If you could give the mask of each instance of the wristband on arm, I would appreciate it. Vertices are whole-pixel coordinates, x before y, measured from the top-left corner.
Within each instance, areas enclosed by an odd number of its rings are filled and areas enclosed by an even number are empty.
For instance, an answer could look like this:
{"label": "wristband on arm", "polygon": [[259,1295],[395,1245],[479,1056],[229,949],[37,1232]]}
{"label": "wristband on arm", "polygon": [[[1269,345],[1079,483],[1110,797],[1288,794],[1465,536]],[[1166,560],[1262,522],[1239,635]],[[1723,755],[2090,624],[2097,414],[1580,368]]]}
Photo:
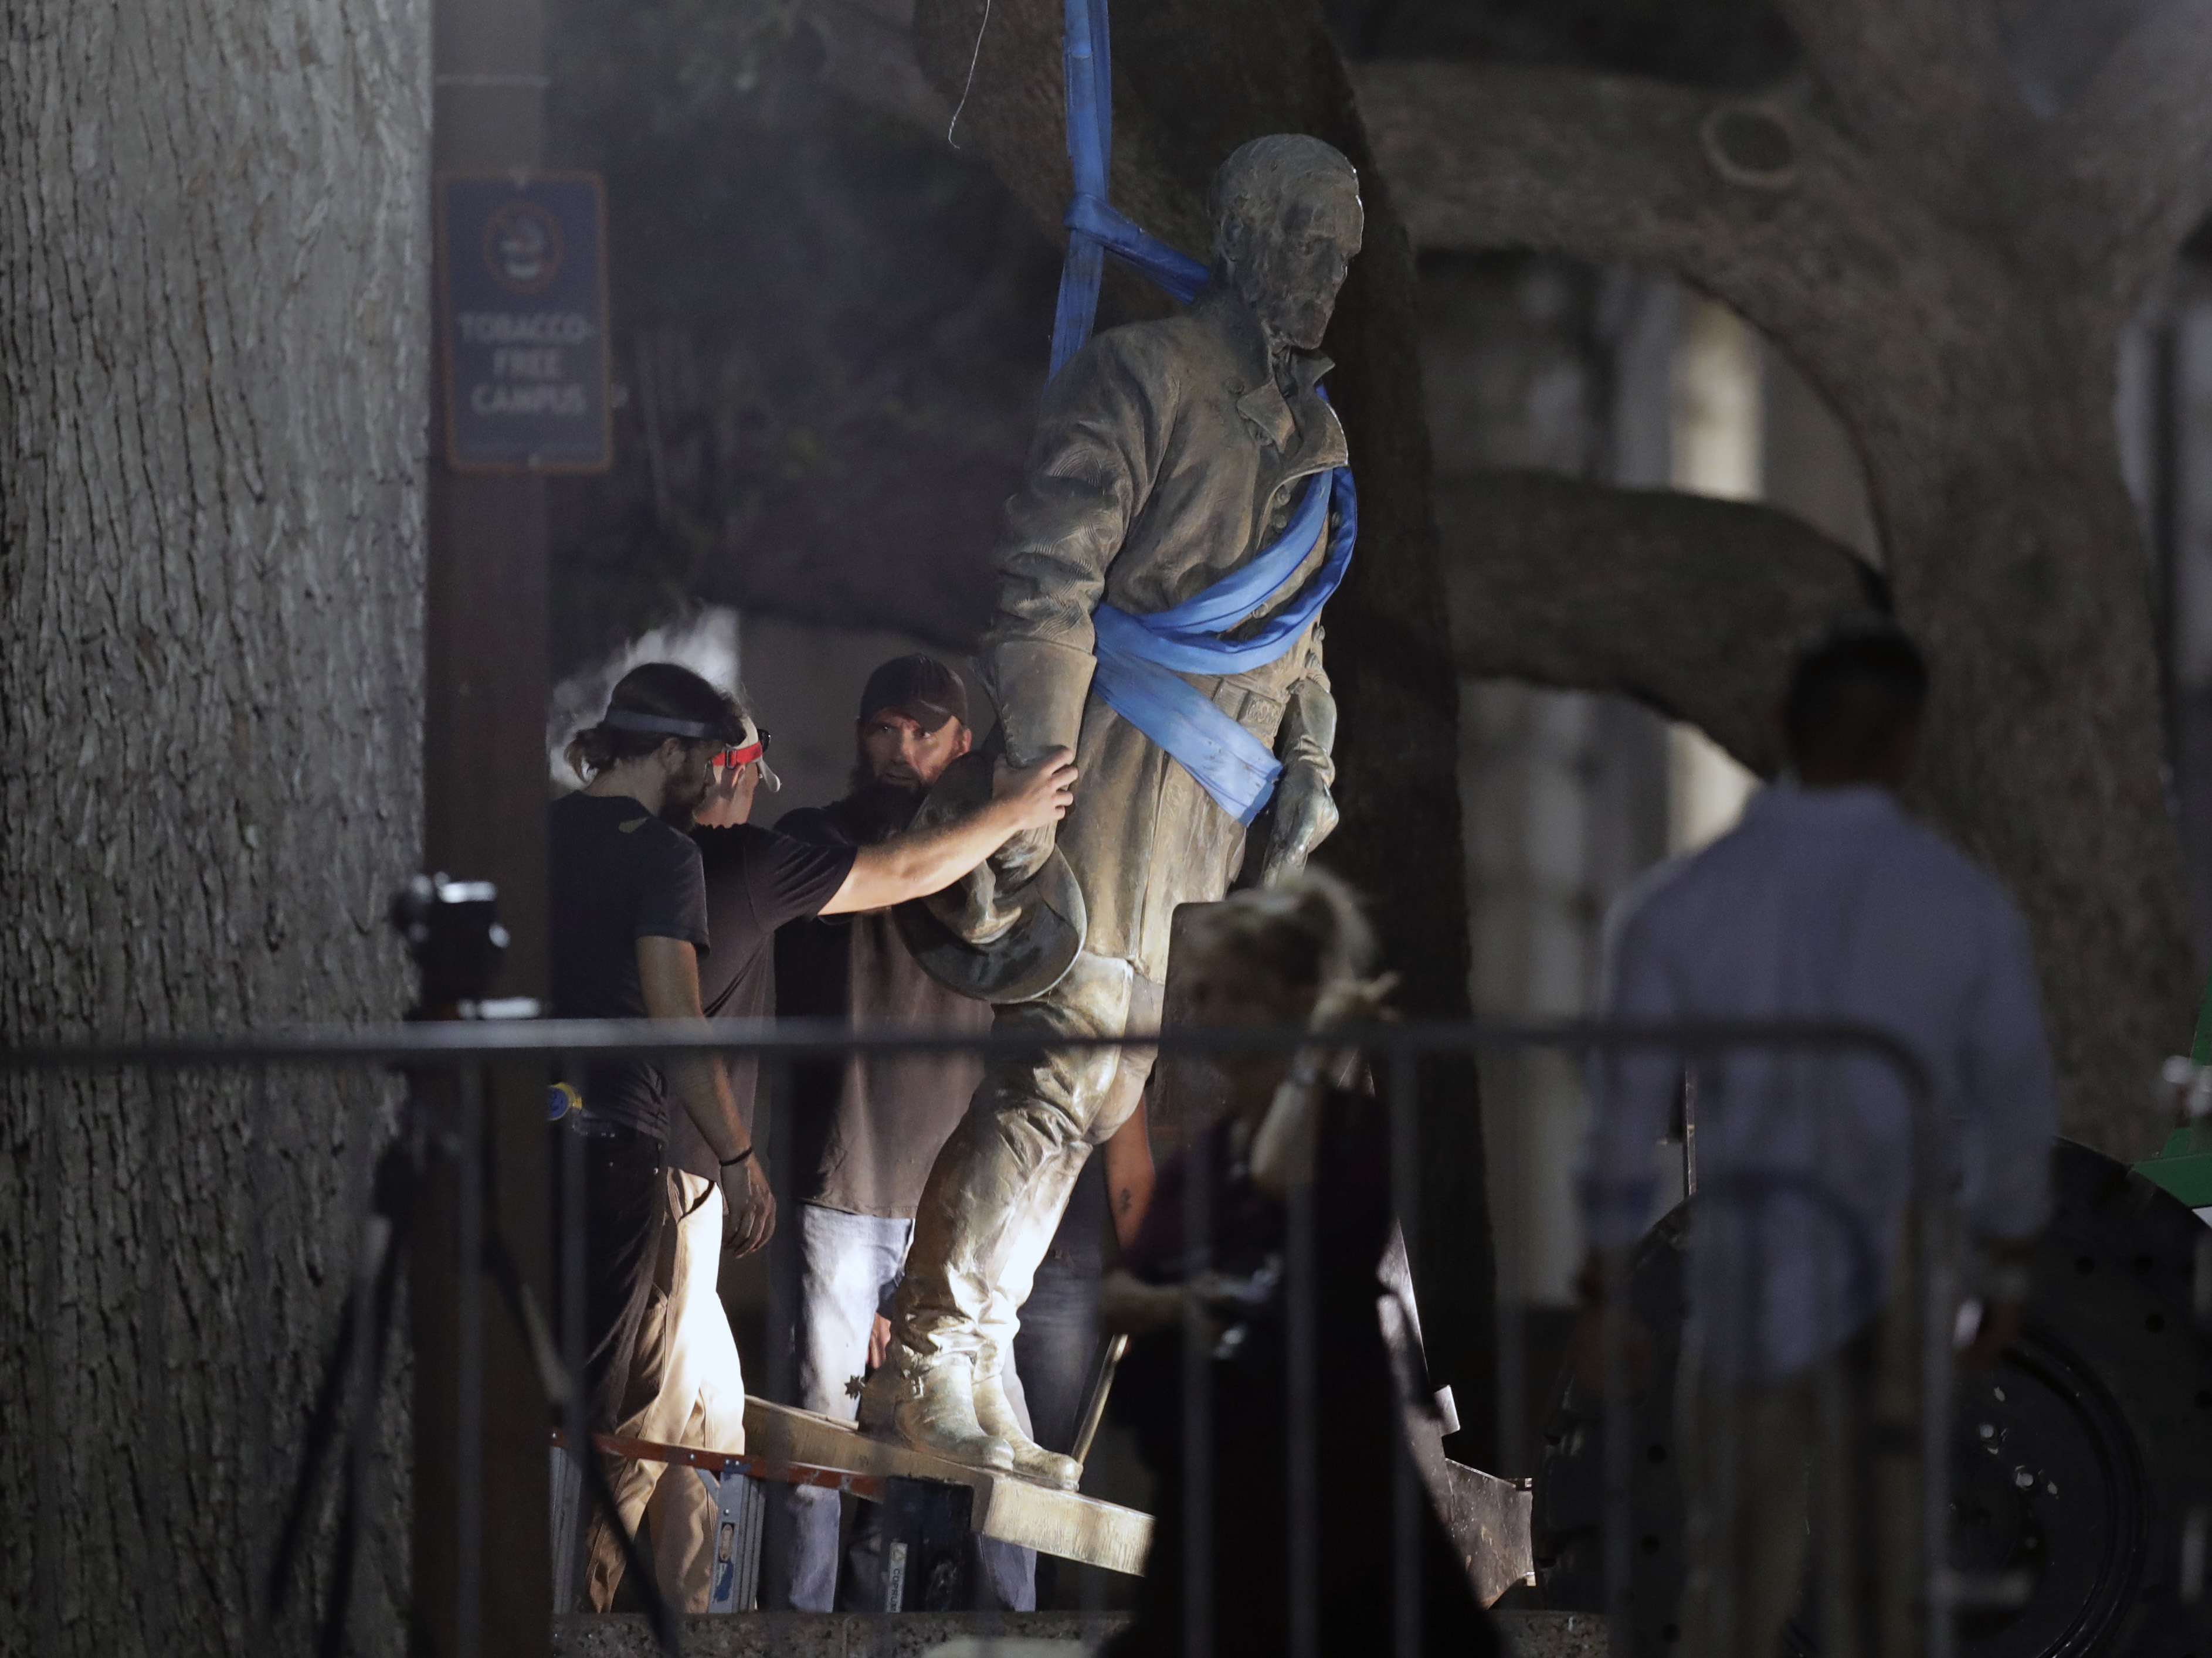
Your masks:
{"label": "wristband on arm", "polygon": [[741,1164],[752,1157],[755,1154],[756,1147],[749,1146],[734,1157],[726,1160],[720,1160],[720,1167],[726,1169]]}

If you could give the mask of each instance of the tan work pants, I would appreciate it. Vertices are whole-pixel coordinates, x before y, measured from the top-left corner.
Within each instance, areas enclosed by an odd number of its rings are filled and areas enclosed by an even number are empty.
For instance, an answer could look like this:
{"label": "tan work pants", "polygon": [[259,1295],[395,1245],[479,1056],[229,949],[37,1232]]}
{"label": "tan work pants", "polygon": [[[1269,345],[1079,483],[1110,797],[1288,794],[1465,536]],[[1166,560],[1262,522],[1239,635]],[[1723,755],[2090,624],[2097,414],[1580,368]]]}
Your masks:
{"label": "tan work pants", "polygon": [[[1916,1658],[1922,1646],[1917,1306],[1909,1288],[1900,1286],[1873,1327],[1812,1371],[1767,1386],[1730,1384],[1705,1376],[1686,1343],[1677,1388],[1678,1436],[1686,1502],[1688,1575],[1680,1608],[1679,1658],[1777,1658],[1785,1624],[1802,1607],[1820,1651],[1842,1658]],[[1899,1269],[1899,1286],[1911,1284],[1910,1268]]]}
{"label": "tan work pants", "polygon": [[[744,1450],[744,1383],[738,1351],[716,1289],[722,1248],[723,1201],[718,1185],[696,1175],[671,1169],[665,1172],[667,1213],[650,1302],[639,1335],[618,1435],[732,1453]],[[709,1594],[719,1493],[712,1477],[684,1465],[606,1458],[609,1483],[623,1523],[633,1533],[649,1521],[656,1577],[663,1595],[678,1612],[705,1612]],[[586,1596],[591,1610],[605,1611],[611,1603],[624,1570],[621,1545],[602,1515],[595,1514],[588,1533]]]}

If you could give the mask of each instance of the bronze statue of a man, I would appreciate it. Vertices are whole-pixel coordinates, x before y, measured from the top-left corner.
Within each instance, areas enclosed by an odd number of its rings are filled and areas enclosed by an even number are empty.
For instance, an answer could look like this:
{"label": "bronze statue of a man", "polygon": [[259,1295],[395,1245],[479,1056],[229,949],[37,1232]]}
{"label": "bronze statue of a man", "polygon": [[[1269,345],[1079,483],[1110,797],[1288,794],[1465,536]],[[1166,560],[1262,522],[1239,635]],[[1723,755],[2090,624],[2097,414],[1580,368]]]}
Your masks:
{"label": "bronze statue of a man", "polygon": [[[1187,314],[1102,332],[1072,358],[1048,391],[1023,488],[1008,506],[996,614],[982,648],[1009,760],[1025,765],[1058,745],[1075,749],[1082,780],[1056,842],[1081,890],[1081,950],[1044,993],[998,1008],[1000,1027],[1085,1036],[1157,1029],[1176,907],[1222,897],[1245,855],[1246,828],[1271,794],[1275,811],[1261,878],[1295,870],[1336,824],[1331,755],[1335,722],[1316,615],[1351,553],[1351,499],[1344,433],[1316,384],[1331,365],[1317,351],[1364,224],[1356,171],[1339,151],[1312,137],[1281,134],[1240,147],[1212,179],[1211,284]],[[1135,1108],[1151,1056],[1108,1048],[995,1060],[927,1183],[894,1315],[890,1351],[860,1398],[860,1425],[967,1461],[1073,1486],[1080,1466],[1036,1446],[1019,1430],[1000,1379],[1022,1304],[1084,1161]],[[1011,844],[989,868],[1000,895],[1033,883],[1054,848],[1049,829]]]}

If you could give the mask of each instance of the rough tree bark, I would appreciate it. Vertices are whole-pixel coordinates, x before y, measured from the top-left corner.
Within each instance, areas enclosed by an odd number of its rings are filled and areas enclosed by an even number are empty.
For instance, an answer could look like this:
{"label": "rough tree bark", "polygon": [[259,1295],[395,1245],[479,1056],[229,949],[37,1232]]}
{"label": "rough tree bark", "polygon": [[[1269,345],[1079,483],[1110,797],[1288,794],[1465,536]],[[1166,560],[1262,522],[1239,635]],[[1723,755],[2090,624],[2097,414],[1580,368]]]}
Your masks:
{"label": "rough tree bark", "polygon": [[[2019,894],[2037,937],[2070,1133],[2120,1156],[2142,1156],[2159,1132],[2148,1079],[2185,1035],[2192,980],[2179,851],[2161,786],[2159,701],[2139,530],[2120,473],[2112,411],[2118,338],[2212,197],[2212,30],[2192,0],[2150,5],[2069,107],[2045,117],[2028,108],[1981,0],[1790,0],[1784,7],[1806,49],[1805,74],[1757,99],[1722,97],[1634,79],[1543,70],[1425,63],[1375,64],[1361,74],[1361,106],[1417,243],[1431,247],[1525,247],[1670,270],[1727,302],[1766,333],[1828,399],[1856,439],[1867,471],[1897,613],[1931,650],[1938,677],[1920,793],[1932,818]],[[1652,687],[1662,703],[1688,709],[1694,690]]]}
{"label": "rough tree bark", "polygon": [[[1321,858],[1368,895],[1391,963],[1407,974],[1407,1011],[1419,1017],[1466,1015],[1468,952],[1456,780],[1456,688],[1429,492],[1430,459],[1416,352],[1413,257],[1386,181],[1374,166],[1344,67],[1313,5],[1302,0],[1120,0],[1114,9],[1115,127],[1112,188],[1116,204],[1159,236],[1202,256],[1210,241],[1204,191],[1213,168],[1241,142],[1270,132],[1302,130],[1335,143],[1361,168],[1368,227],[1327,344],[1339,365],[1328,384],[1346,428],[1362,502],[1360,554],[1328,613],[1328,655],[1342,719],[1337,749],[1343,823]],[[986,20],[982,0],[921,0],[914,16],[917,54],[926,75],[948,99],[960,98],[974,63],[958,141],[984,152],[1018,199],[1056,236],[1068,200],[1059,0],[995,0]],[[1454,1385],[1464,1419],[1486,1440],[1490,1428],[1492,1261],[1471,1066],[1434,1085],[1425,1120],[1427,1163],[1423,1289],[1437,1377]]]}
{"label": "rough tree bark", "polygon": [[[10,953],[0,999],[0,1042],[25,1042],[390,1017],[407,1002],[407,978],[380,912],[418,845],[427,309],[428,6],[420,0],[246,0],[152,9],[103,0],[21,0],[8,8],[0,68],[0,728],[6,735],[0,930]],[[252,1606],[350,1260],[367,1148],[389,1102],[374,1078],[9,1078],[0,1125],[0,1650],[104,1655],[306,1650],[320,1580],[280,1627],[258,1627]],[[363,1651],[404,1645],[406,1508],[398,1414],[386,1416],[354,1640]]]}

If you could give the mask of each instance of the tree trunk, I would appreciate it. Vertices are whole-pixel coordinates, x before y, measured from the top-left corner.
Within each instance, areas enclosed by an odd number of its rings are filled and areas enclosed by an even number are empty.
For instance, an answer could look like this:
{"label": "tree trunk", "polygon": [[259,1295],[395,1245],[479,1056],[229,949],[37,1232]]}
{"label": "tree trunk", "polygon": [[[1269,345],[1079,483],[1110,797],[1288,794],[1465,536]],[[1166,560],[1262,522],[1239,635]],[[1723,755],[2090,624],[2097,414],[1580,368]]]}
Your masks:
{"label": "tree trunk", "polygon": [[[1464,1017],[1468,1010],[1467,909],[1455,774],[1457,690],[1429,488],[1430,451],[1419,375],[1413,252],[1367,142],[1344,67],[1313,5],[1265,0],[1197,5],[1184,0],[1123,0],[1114,9],[1115,127],[1112,186],[1116,204],[1155,234],[1203,257],[1210,239],[1203,203],[1210,174],[1239,143],[1274,131],[1306,131],[1337,145],[1361,169],[1366,240],[1344,289],[1326,346],[1339,365],[1328,383],[1346,429],[1362,498],[1359,552],[1327,614],[1328,663],[1340,711],[1338,795],[1344,821],[1317,860],[1347,877],[1370,901],[1390,965],[1405,973],[1407,1011],[1419,1017]],[[1000,0],[987,11],[980,0],[921,0],[915,21],[917,57],[941,93],[956,99],[975,66],[958,133],[963,144],[982,149],[1018,197],[1056,235],[1069,197],[1058,0]],[[1471,1066],[1434,1066],[1425,1084],[1421,1287],[1437,1381],[1453,1384],[1462,1418],[1484,1445],[1491,1430],[1492,1267],[1480,1119]]]}
{"label": "tree trunk", "polygon": [[2063,305],[2045,305],[2052,323],[2006,330],[1978,357],[1948,363],[1948,403],[1933,408],[1891,400],[1881,416],[1855,410],[1899,616],[1929,649],[1936,681],[1918,794],[1933,821],[2010,887],[2028,917],[2037,949],[2069,1134],[2124,1160],[2154,1151],[2164,1125],[2151,1088],[2163,1055],[2185,1050],[2194,991],[2183,873],[2161,774],[2161,720],[2141,529],[2123,480],[2111,416],[2116,334]]}
{"label": "tree trunk", "polygon": [[[418,846],[427,282],[428,7],[411,0],[241,0],[149,9],[103,0],[20,0],[0,62],[0,413],[10,452],[0,484],[0,714],[7,739],[0,922],[13,950],[0,1000],[5,1044],[392,1017],[409,999],[402,957],[380,914]],[[0,1460],[8,1548],[0,1572],[0,1650],[111,1655],[305,1650],[326,1571],[274,1626],[253,1612],[352,1254],[369,1152],[389,1112],[385,1084],[285,1072],[264,1078],[10,1076],[0,1133],[0,1393],[9,1424]],[[403,1416],[386,1412],[356,1610],[356,1649],[398,1650],[406,1597]]]}

